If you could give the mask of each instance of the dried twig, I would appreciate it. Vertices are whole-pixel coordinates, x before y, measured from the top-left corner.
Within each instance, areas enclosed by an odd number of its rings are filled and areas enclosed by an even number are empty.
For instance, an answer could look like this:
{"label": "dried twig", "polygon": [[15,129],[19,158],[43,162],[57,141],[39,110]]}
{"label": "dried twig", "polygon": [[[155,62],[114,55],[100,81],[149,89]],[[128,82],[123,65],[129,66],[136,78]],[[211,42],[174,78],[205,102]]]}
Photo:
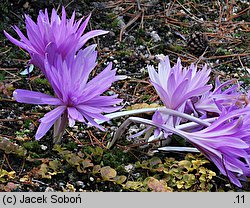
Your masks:
{"label": "dried twig", "polygon": [[140,16],[141,18],[142,12],[138,12],[127,24],[127,25],[122,28],[120,32],[119,39],[120,43],[122,40],[122,36],[126,29],[130,26],[135,22],[136,22],[136,21]]}

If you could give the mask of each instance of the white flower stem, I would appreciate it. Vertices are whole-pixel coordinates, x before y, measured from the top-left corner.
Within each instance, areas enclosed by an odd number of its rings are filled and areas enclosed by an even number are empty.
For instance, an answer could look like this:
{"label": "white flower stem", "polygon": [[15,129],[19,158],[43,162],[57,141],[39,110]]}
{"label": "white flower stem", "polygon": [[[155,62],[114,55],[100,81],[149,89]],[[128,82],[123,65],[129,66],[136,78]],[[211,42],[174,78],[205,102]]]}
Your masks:
{"label": "white flower stem", "polygon": [[[166,108],[167,107],[159,107],[155,108],[147,108],[132,110],[125,111],[108,114],[104,115],[107,117],[111,119],[120,118],[118,117],[133,115],[144,113],[154,112],[159,111],[166,114],[174,116],[183,118],[189,120],[206,127],[210,125],[210,123],[205,120],[200,119],[185,113],[182,113],[178,111]],[[100,124],[106,121],[96,120],[97,123]]]}
{"label": "white flower stem", "polygon": [[191,147],[178,147],[170,146],[166,146],[164,147],[160,147],[156,150],[160,151],[175,152],[187,152],[200,153],[200,152],[197,148]]}
{"label": "white flower stem", "polygon": [[156,123],[151,120],[141,118],[137,117],[130,117],[122,123],[120,127],[119,127],[115,133],[113,138],[109,144],[108,144],[107,148],[111,148],[114,145],[118,138],[120,138],[126,129],[126,127],[130,125],[132,122],[136,123],[140,123],[152,126],[157,127],[166,131],[169,131],[186,139],[187,138],[184,131],[175,128],[167,125],[163,125],[159,124]]}

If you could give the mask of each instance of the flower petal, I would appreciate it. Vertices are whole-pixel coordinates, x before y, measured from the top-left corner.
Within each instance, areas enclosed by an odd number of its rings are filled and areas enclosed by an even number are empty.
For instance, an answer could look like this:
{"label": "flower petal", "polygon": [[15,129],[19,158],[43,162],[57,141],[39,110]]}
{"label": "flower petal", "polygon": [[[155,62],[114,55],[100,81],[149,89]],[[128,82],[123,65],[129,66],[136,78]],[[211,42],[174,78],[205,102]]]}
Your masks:
{"label": "flower petal", "polygon": [[43,118],[40,119],[40,123],[41,122],[36,133],[35,138],[38,140],[42,138],[52,126],[56,121],[62,114],[65,111],[66,107],[64,106],[60,106],[56,108],[48,113],[45,114]]}
{"label": "flower petal", "polygon": [[58,107],[49,112],[45,114],[43,118],[40,119],[40,122],[47,123],[51,122],[52,121],[57,120],[58,117],[66,110],[66,106],[58,106]]}
{"label": "flower petal", "polygon": [[77,50],[79,50],[88,40],[92,38],[100,35],[104,35],[108,33],[109,33],[109,31],[99,30],[93,30],[85,34],[81,37],[79,42],[77,46]]}
{"label": "flower petal", "polygon": [[17,102],[25,103],[30,104],[43,104],[56,105],[60,105],[63,103],[59,99],[43,93],[26,90],[16,89],[13,93],[13,95]]}

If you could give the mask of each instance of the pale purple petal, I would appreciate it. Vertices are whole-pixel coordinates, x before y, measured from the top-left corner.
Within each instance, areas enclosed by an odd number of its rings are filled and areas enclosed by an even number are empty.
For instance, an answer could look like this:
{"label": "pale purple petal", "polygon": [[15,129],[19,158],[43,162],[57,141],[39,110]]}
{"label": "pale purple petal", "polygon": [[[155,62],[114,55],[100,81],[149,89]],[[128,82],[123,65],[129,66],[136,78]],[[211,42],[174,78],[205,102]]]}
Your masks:
{"label": "pale purple petal", "polygon": [[48,131],[56,121],[55,119],[54,121],[53,121],[46,123],[40,123],[40,124],[37,130],[35,137],[36,140],[40,140]]}
{"label": "pale purple petal", "polygon": [[79,50],[88,40],[92,38],[100,35],[104,35],[108,33],[110,31],[98,30],[94,30],[92,31],[91,31],[87,33],[81,37],[79,42],[77,46],[77,50]]}
{"label": "pale purple petal", "polygon": [[4,32],[5,36],[14,44],[28,51],[30,51],[31,50],[29,46],[26,44],[22,42],[17,40],[10,35],[5,31]]}
{"label": "pale purple petal", "polygon": [[16,101],[23,103],[32,104],[43,104],[56,105],[60,105],[63,103],[59,99],[43,93],[26,90],[16,89],[13,93],[13,95]]}
{"label": "pale purple petal", "polygon": [[56,121],[63,113],[66,109],[66,107],[64,106],[60,106],[56,108],[48,113],[45,114],[43,118],[40,119],[41,124],[40,124],[36,133],[35,139],[36,138],[38,140],[43,137]]}
{"label": "pale purple petal", "polygon": [[40,122],[44,123],[48,123],[54,121],[55,119],[56,121],[58,117],[65,111],[67,107],[65,106],[58,106],[58,107],[49,112],[45,114],[43,118],[40,119]]}

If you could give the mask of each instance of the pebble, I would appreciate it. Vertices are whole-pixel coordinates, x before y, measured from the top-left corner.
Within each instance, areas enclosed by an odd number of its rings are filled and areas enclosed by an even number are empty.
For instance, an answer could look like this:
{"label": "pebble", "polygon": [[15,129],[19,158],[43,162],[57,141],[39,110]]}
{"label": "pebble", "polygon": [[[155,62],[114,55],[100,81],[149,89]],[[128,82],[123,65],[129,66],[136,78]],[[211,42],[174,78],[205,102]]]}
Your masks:
{"label": "pebble", "polygon": [[110,91],[106,92],[110,95],[114,95],[116,93],[112,91]]}
{"label": "pebble", "polygon": [[83,138],[84,134],[83,136],[83,133],[79,133],[78,136],[79,138]]}
{"label": "pebble", "polygon": [[18,120],[20,121],[17,121],[18,125],[23,125],[23,121],[22,120]]}
{"label": "pebble", "polygon": [[80,181],[77,181],[76,184],[78,186],[84,188],[85,186],[84,182]]}
{"label": "pebble", "polygon": [[112,37],[115,37],[116,35],[113,31],[109,31],[108,35]]}
{"label": "pebble", "polygon": [[46,106],[43,108],[47,111],[48,111],[52,110],[50,106]]}
{"label": "pebble", "polygon": [[48,147],[44,145],[42,145],[40,146],[42,150],[46,150]]}
{"label": "pebble", "polygon": [[42,106],[38,105],[35,107],[39,110],[42,110],[44,108]]}
{"label": "pebble", "polygon": [[29,130],[32,131],[36,128],[35,127],[33,123],[30,123],[29,126]]}
{"label": "pebble", "polygon": [[[147,68],[146,70],[144,67],[140,69],[140,72],[144,74],[148,73],[147,72]],[[145,63],[147,63],[148,64],[146,60]]]}
{"label": "pebble", "polygon": [[103,52],[109,52],[111,50],[107,47],[104,47],[103,50]]}
{"label": "pebble", "polygon": [[125,69],[119,69],[117,70],[118,74],[122,74],[126,73],[127,70]]}
{"label": "pebble", "polygon": [[132,42],[136,41],[135,40],[135,37],[131,35],[127,38]]}
{"label": "pebble", "polygon": [[139,45],[139,49],[142,50],[146,49],[145,48],[145,46],[143,45]]}
{"label": "pebble", "polygon": [[119,16],[117,17],[118,25],[121,29],[125,27],[126,25],[122,16]]}
{"label": "pebble", "polygon": [[132,164],[128,164],[130,165],[124,166],[125,171],[129,173],[130,172],[134,169],[134,166]]}
{"label": "pebble", "polygon": [[55,192],[55,190],[53,188],[49,187],[48,186],[45,190],[45,192]]}
{"label": "pebble", "polygon": [[65,183],[61,182],[59,183],[59,187],[64,187],[65,185]]}
{"label": "pebble", "polygon": [[132,175],[136,178],[139,178],[141,174],[139,173],[135,173]]}
{"label": "pebble", "polygon": [[149,55],[148,59],[150,60],[154,60],[155,58],[155,56],[151,55]]}
{"label": "pebble", "polygon": [[79,127],[77,126],[73,126],[72,129],[72,131],[77,132]]}
{"label": "pebble", "polygon": [[158,42],[162,40],[161,39],[159,35],[158,35],[156,31],[152,31],[150,34],[154,42]]}
{"label": "pebble", "polygon": [[110,128],[111,132],[113,132],[117,130],[117,127],[115,126],[111,126]]}
{"label": "pebble", "polygon": [[95,178],[91,177],[88,179],[92,182],[95,180],[93,179]]}
{"label": "pebble", "polygon": [[109,60],[114,60],[114,58],[115,57],[111,56],[110,55]]}

